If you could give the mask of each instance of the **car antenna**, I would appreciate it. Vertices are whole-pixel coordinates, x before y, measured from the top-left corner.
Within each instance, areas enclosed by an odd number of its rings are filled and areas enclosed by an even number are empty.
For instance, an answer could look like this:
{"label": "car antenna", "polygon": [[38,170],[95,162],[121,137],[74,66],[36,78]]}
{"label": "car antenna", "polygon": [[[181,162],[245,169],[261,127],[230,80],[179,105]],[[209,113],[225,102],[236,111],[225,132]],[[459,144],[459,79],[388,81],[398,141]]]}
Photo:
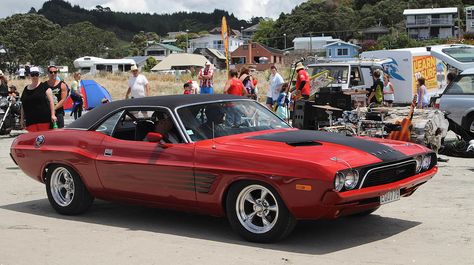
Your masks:
{"label": "car antenna", "polygon": [[215,140],[214,142],[215,135],[215,131],[214,124],[215,124],[213,120],[212,125],[212,140],[213,146],[212,144],[212,149],[216,149]]}

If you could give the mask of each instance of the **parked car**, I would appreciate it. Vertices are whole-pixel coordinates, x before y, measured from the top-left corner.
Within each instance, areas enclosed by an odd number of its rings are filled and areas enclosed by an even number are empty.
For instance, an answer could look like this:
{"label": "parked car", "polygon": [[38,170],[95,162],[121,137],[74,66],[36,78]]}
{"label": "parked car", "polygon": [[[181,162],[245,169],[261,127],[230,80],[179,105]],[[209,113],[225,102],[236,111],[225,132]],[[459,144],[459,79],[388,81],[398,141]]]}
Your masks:
{"label": "parked car", "polygon": [[[246,98],[229,95],[173,95],[116,101],[97,107],[65,128],[42,132],[27,133],[16,138],[11,147],[11,157],[26,175],[45,184],[49,202],[58,213],[68,215],[80,214],[88,209],[95,198],[136,203],[226,217],[235,231],[249,241],[270,242],[282,239],[291,232],[297,220],[326,218],[333,219],[341,216],[370,214],[384,204],[409,196],[437,173],[436,155],[428,149],[417,144],[372,138],[349,137],[330,133],[294,129],[261,104]],[[168,130],[157,133],[157,128],[166,118],[170,123]]]}

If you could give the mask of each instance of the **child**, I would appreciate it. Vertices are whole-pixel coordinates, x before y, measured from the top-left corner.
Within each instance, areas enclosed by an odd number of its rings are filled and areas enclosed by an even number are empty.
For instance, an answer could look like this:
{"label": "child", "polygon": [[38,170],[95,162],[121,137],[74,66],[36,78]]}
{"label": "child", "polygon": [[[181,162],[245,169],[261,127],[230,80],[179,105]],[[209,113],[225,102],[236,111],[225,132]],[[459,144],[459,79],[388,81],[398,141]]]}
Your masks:
{"label": "child", "polygon": [[276,110],[275,111],[277,116],[286,121],[288,120],[288,113],[287,106],[289,102],[287,95],[289,85],[288,83],[284,83],[281,88],[280,93],[275,106]]}
{"label": "child", "polygon": [[187,82],[183,85],[184,91],[183,95],[184,94],[186,95],[189,94],[193,94],[193,84],[191,80]]}

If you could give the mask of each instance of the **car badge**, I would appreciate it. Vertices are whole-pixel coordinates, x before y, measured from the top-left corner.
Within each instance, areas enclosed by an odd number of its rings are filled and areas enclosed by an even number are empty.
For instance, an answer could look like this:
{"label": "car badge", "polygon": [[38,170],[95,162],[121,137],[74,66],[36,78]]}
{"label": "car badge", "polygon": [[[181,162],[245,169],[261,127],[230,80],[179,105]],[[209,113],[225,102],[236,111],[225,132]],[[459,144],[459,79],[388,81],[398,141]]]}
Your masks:
{"label": "car badge", "polygon": [[38,148],[44,143],[45,139],[44,135],[40,135],[36,137],[35,144],[34,144],[36,148]]}

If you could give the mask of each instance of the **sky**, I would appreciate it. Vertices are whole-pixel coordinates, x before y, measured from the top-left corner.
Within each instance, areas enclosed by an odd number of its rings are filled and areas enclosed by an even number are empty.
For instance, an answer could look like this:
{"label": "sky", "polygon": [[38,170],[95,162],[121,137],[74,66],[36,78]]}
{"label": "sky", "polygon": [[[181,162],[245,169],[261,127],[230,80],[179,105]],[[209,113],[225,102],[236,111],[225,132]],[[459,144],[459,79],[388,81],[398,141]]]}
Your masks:
{"label": "sky", "polygon": [[[222,9],[234,14],[237,18],[248,20],[252,17],[268,17],[276,19],[281,12],[290,13],[293,8],[305,1],[303,0],[243,0],[239,1],[233,0],[142,0],[68,0],[71,4],[81,6],[82,8],[91,9],[98,5],[105,7],[109,7],[114,11],[132,12],[153,13],[171,13],[181,11],[186,11],[190,12],[194,11],[211,13],[215,9]],[[45,0],[30,0],[26,1],[10,0],[0,0],[0,18],[4,18],[12,15],[16,13],[25,13],[29,11],[31,7],[40,9]]]}

